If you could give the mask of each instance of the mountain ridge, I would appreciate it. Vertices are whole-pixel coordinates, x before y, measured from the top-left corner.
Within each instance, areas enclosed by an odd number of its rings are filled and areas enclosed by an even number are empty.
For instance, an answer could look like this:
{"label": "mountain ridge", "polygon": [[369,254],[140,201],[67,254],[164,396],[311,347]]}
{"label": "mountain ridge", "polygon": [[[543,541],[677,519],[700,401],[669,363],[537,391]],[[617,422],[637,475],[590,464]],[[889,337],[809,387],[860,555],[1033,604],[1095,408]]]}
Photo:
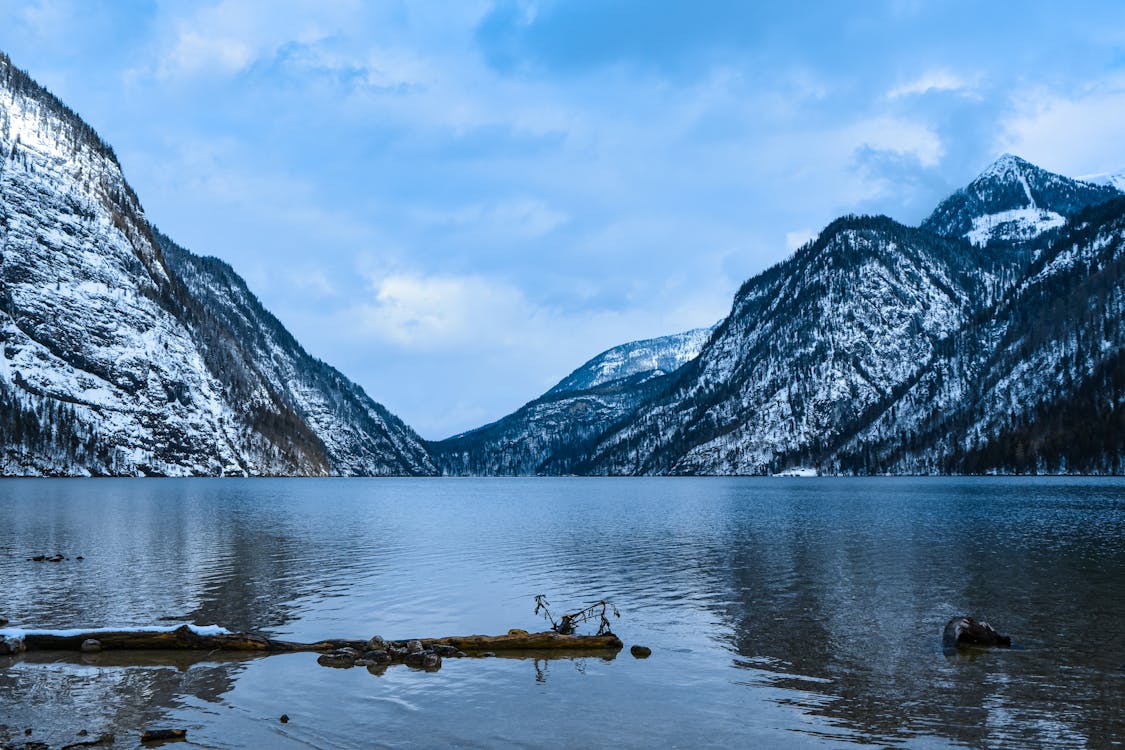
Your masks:
{"label": "mountain ridge", "polygon": [[[84,121],[5,57],[0,55],[0,401],[7,406],[0,424],[0,474],[214,475],[233,474],[303,475],[412,473],[431,474],[436,471],[418,437],[397,419],[383,417],[373,401],[365,425],[319,422],[320,434],[311,426],[302,401],[264,360],[258,361],[227,325],[211,312],[221,306],[204,304],[171,268],[156,235],[111,148]],[[333,449],[335,431],[369,432],[363,461]],[[366,399],[353,391],[353,402]]]}

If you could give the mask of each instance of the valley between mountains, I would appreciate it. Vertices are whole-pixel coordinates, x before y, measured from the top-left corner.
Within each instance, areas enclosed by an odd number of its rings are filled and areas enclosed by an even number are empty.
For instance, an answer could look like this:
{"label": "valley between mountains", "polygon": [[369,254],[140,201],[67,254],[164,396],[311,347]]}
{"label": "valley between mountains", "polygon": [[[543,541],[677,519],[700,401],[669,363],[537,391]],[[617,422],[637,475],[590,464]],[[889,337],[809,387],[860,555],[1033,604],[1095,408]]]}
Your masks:
{"label": "valley between mountains", "polygon": [[1125,328],[1125,198],[1114,175],[1087,182],[1051,173],[1012,155],[1002,156],[914,228],[882,216],[841,216],[786,260],[744,282],[725,319],[710,327],[614,347],[582,365],[543,395],[492,424],[441,441],[427,442],[343,374],[308,354],[227,264],[182,248],[150,223],[109,145],[59,100],[0,55],[0,474],[66,476],[759,475],[806,469],[828,474],[1117,473],[1125,472]]}

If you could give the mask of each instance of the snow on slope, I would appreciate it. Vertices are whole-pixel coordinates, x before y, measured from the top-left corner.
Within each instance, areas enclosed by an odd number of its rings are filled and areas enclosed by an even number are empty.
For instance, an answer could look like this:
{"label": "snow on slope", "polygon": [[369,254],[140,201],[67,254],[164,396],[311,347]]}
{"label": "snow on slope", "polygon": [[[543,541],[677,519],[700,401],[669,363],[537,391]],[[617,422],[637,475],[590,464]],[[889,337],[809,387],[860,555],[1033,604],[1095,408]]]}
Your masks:
{"label": "snow on slope", "polygon": [[245,290],[234,283],[201,301],[168,266],[151,228],[111,149],[77,116],[0,54],[0,405],[0,474],[223,474],[434,473],[419,438],[335,371],[322,367],[312,381],[272,361],[273,351],[256,350],[247,343],[288,333],[252,328],[277,322],[259,308],[237,332],[215,311],[239,305],[220,296]]}
{"label": "snow on slope", "polygon": [[702,328],[664,337],[627,343],[603,352],[582,365],[542,396],[496,422],[430,445],[431,452],[444,473],[459,475],[531,475],[544,473],[546,465],[583,451],[585,442],[629,414],[645,399],[664,388],[669,375],[697,355],[715,328]]}
{"label": "snow on slope", "polygon": [[974,308],[978,283],[969,271],[977,261],[951,242],[880,217],[849,217],[836,221],[794,257],[747,282],[736,298],[732,311],[696,360],[687,366],[675,390],[641,406],[628,421],[601,437],[592,457],[577,470],[615,474],[773,474],[789,466],[808,466],[818,447],[912,375],[930,357],[935,342],[960,326]]}
{"label": "snow on slope", "polygon": [[0,57],[0,252],[0,339],[3,345],[3,376],[25,393],[71,404],[80,420],[95,425],[105,440],[118,447],[119,472],[220,474],[227,467],[245,468],[217,381],[211,377],[187,330],[159,301],[170,283],[136,198],[125,183],[112,152],[91,131],[72,119]]}
{"label": "snow on slope", "polygon": [[942,202],[922,225],[924,229],[949,237],[963,237],[981,247],[993,242],[1024,242],[1062,225],[1066,217],[1088,206],[1098,204],[1120,193],[1115,187],[1084,182],[1048,172],[1016,156],[1005,154],[987,168],[967,186]]}
{"label": "snow on slope", "polygon": [[672,372],[697,356],[716,326],[711,326],[658,338],[636,341],[614,347],[596,356],[582,365],[548,391],[545,395],[555,395],[567,392],[587,390],[623,378],[639,374],[644,374],[654,377]]}
{"label": "snow on slope", "polygon": [[218,259],[197,257],[157,231],[156,237],[171,270],[247,352],[246,358],[272,390],[285,396],[286,403],[307,423],[323,445],[331,473],[341,475],[428,475],[437,472],[419,436],[335,369],[309,355],[276,318],[265,309],[234,270]]}

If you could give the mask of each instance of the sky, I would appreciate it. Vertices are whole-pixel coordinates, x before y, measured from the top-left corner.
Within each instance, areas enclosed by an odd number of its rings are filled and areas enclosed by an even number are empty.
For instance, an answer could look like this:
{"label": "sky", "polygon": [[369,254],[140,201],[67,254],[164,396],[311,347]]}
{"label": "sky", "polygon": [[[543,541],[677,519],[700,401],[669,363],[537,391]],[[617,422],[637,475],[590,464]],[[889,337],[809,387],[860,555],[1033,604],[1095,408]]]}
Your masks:
{"label": "sky", "polygon": [[227,260],[311,354],[337,367],[427,438],[437,439],[493,421],[539,395],[586,360],[612,345],[713,324],[726,314],[740,283],[784,258],[839,214],[879,212],[911,225],[1005,151],[1072,177],[1123,169],[1125,162],[1125,3],[866,1],[862,3],[620,0],[295,1],[0,0],[0,49],[76,111],[112,145],[151,222],[191,251]]}

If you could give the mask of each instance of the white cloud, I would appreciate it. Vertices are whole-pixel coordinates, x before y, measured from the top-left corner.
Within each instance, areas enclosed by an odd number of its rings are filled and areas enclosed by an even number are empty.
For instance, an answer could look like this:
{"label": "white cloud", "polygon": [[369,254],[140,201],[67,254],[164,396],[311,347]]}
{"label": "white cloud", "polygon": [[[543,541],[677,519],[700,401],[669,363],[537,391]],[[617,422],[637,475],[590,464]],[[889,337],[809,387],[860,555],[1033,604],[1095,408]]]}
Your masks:
{"label": "white cloud", "polygon": [[1062,94],[1042,89],[1027,92],[1017,99],[1015,113],[1003,122],[996,149],[997,153],[1010,152],[1050,169],[1066,174],[1096,173],[1115,168],[1125,162],[1125,143],[1121,138],[1121,123],[1125,121],[1125,79],[1119,78],[1103,82],[1082,92]]}
{"label": "white cloud", "polygon": [[517,344],[534,324],[538,313],[520,290],[506,283],[481,276],[430,276],[409,272],[393,272],[370,280],[374,299],[349,311],[367,336],[410,350],[427,351],[458,349],[478,351],[509,347]]}
{"label": "white cloud", "polygon": [[239,2],[235,0],[222,0],[199,8],[187,15],[161,18],[165,28],[159,48],[160,56],[155,66],[156,75],[163,79],[206,74],[233,74],[243,71],[261,59],[273,58],[284,45],[294,43],[308,45],[324,39],[346,25],[356,8],[356,2],[313,4],[290,0],[275,0],[269,3]]}
{"label": "white cloud", "polygon": [[421,208],[413,213],[422,223],[461,227],[475,231],[485,229],[498,232],[502,235],[524,239],[534,239],[547,234],[570,219],[564,212],[555,210],[542,201],[531,198],[515,198],[489,203],[477,203],[453,210],[439,211]]}
{"label": "white cloud", "polygon": [[941,139],[930,126],[911,120],[893,117],[878,117],[857,122],[845,130],[844,138],[854,144],[854,149],[866,147],[881,151],[888,151],[916,158],[919,164],[924,167],[933,167],[938,164],[944,151]]}
{"label": "white cloud", "polygon": [[958,92],[964,95],[975,95],[975,82],[970,81],[947,69],[935,69],[926,72],[917,78],[902,84],[887,92],[887,98],[894,99],[909,96],[923,95],[934,92]]}
{"label": "white cloud", "polygon": [[804,228],[785,233],[785,242],[787,250],[793,251],[799,248],[808,242],[814,240],[820,233],[808,228]]}

